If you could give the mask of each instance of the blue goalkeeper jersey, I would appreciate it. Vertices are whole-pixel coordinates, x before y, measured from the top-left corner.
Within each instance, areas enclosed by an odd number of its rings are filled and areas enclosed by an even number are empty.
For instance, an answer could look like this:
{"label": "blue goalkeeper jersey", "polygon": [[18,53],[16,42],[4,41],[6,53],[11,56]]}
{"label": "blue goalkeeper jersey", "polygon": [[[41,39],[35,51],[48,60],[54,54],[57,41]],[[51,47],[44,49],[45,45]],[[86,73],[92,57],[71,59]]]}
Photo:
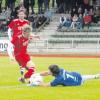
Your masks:
{"label": "blue goalkeeper jersey", "polygon": [[75,72],[67,72],[66,70],[62,69],[60,69],[60,72],[58,76],[56,76],[54,80],[50,83],[52,87],[53,86],[61,85],[66,86],[76,86],[81,85],[82,79],[81,75],[79,73]]}

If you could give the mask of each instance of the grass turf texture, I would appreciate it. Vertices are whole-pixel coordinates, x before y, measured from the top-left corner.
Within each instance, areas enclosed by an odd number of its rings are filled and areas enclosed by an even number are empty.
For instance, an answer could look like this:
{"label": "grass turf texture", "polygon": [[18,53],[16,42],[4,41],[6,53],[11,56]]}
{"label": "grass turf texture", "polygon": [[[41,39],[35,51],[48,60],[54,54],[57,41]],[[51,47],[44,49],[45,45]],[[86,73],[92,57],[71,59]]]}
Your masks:
{"label": "grass turf texture", "polygon": [[[61,86],[55,87],[26,87],[28,86],[21,84],[18,80],[19,75],[20,77],[19,70],[17,63],[14,63],[10,62],[8,57],[0,57],[0,100],[100,100],[100,79],[96,80],[94,80],[86,81],[82,86],[74,87],[59,87]],[[38,58],[38,57],[33,58],[32,56],[32,59],[36,64],[38,72],[40,71],[47,70],[47,67],[51,64],[58,64],[67,70],[72,71],[77,71],[83,74],[95,74],[100,73],[100,58],[51,58],[53,57],[49,58],[42,57]],[[52,77],[46,77],[45,80],[47,82],[50,80],[52,80]]]}

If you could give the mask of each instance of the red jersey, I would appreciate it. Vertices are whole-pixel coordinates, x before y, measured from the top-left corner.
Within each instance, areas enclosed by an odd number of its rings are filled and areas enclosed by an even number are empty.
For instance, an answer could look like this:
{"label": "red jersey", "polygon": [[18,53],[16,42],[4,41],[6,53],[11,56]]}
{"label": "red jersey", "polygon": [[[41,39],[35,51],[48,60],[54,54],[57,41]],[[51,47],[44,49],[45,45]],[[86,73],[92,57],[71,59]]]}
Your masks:
{"label": "red jersey", "polygon": [[11,42],[13,43],[14,47],[14,53],[15,57],[19,55],[26,54],[27,52],[27,48],[29,41],[27,38],[25,38],[21,35],[14,37]]}
{"label": "red jersey", "polygon": [[89,15],[88,15],[84,16],[83,20],[84,18],[84,23],[87,24],[88,24],[92,21],[92,17]]}
{"label": "red jersey", "polygon": [[29,21],[24,19],[24,20],[19,19],[15,19],[13,20],[12,20],[8,26],[8,27],[12,29],[13,33],[13,37],[16,36],[18,36],[21,32],[22,26],[26,24],[29,24]]}

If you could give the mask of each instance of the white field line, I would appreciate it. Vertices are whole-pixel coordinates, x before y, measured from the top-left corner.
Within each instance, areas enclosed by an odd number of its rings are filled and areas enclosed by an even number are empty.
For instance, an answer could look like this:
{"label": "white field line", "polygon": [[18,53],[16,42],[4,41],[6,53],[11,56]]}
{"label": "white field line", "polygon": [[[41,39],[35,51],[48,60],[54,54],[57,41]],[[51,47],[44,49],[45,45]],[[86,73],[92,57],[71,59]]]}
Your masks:
{"label": "white field line", "polygon": [[11,85],[6,86],[8,85],[4,86],[0,86],[0,89],[4,89],[4,88],[8,89],[15,88],[20,88],[27,87],[27,85],[25,84],[23,85],[19,85],[13,86],[15,85],[11,86]]}

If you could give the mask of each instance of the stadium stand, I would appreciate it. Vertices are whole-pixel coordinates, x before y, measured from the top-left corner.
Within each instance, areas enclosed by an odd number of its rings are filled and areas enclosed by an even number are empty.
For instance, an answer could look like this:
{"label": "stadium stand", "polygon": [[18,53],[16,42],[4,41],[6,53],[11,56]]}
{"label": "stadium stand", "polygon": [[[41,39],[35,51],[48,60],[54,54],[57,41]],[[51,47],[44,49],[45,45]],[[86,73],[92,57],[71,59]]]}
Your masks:
{"label": "stadium stand", "polygon": [[[71,53],[69,52],[73,53],[86,52],[90,53],[87,51],[95,52],[99,51],[100,45],[100,24],[92,24],[91,27],[94,31],[90,31],[86,30],[87,31],[77,32],[78,31],[74,32],[70,31],[71,32],[60,32],[62,31],[58,32],[57,29],[57,28],[59,21],[58,22],[60,15],[61,14],[55,14],[54,16],[53,14],[52,20],[48,26],[44,27],[45,28],[36,34],[39,34],[41,36],[42,40],[43,41],[39,42],[39,46],[37,41],[35,44],[35,48],[34,46],[35,50],[39,53],[40,52],[47,53],[45,52],[54,53]],[[34,52],[34,50],[29,50],[32,52]]]}

